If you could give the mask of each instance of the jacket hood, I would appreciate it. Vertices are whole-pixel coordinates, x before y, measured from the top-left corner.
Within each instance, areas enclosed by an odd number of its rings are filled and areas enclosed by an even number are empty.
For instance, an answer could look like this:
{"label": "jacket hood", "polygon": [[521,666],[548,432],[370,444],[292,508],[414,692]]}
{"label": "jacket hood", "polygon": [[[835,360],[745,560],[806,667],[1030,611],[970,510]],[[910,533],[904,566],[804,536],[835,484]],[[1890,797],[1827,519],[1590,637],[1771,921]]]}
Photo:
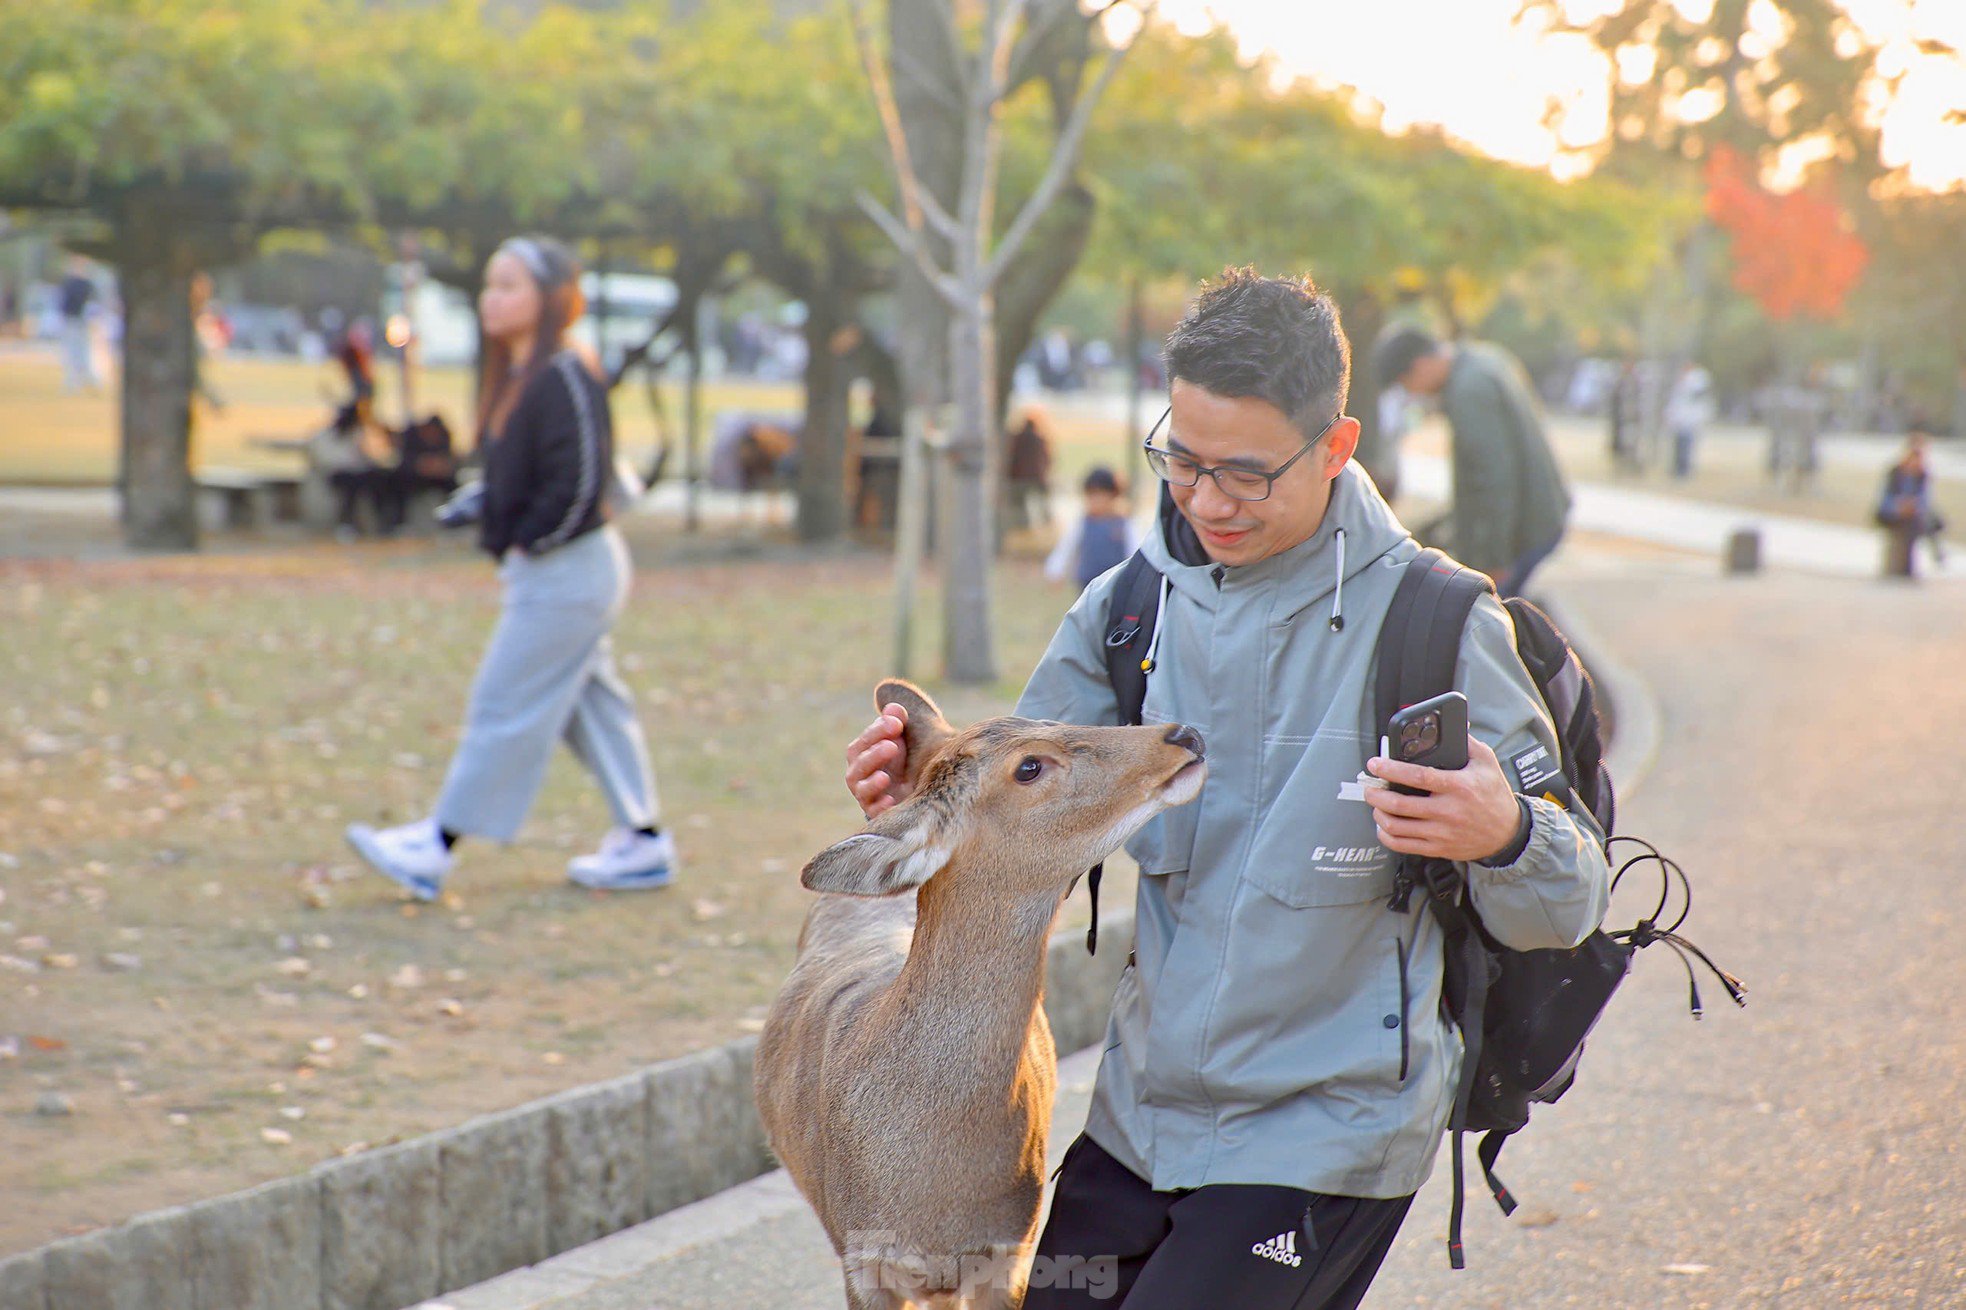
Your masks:
{"label": "jacket hood", "polygon": [[[1239,579],[1275,581],[1278,591],[1275,614],[1281,619],[1330,597],[1334,628],[1342,628],[1342,582],[1354,578],[1410,537],[1369,477],[1356,462],[1349,462],[1336,478],[1324,518],[1311,538],[1287,550],[1245,566],[1218,566]],[[1209,559],[1190,523],[1180,514],[1163,482],[1159,513],[1159,531],[1150,534],[1142,549],[1147,558],[1166,577],[1167,585],[1212,611],[1218,588],[1214,563]]]}

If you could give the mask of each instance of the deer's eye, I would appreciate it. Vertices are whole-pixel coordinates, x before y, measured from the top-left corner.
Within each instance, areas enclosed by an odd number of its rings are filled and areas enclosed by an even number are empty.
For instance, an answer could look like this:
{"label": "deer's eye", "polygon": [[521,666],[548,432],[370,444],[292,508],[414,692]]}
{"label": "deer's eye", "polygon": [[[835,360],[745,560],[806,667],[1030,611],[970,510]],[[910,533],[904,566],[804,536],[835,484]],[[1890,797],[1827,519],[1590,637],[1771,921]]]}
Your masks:
{"label": "deer's eye", "polygon": [[1036,757],[1026,757],[1017,765],[1014,776],[1019,783],[1030,783],[1036,781],[1043,771],[1043,762]]}

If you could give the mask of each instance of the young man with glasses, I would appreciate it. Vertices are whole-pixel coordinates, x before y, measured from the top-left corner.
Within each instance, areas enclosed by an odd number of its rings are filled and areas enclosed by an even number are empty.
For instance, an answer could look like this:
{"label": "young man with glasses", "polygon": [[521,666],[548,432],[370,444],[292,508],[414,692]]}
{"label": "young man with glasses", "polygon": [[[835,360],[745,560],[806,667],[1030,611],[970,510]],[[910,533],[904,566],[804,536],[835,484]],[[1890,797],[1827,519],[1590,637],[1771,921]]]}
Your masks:
{"label": "young man with glasses", "polygon": [[[1605,860],[1588,819],[1521,792],[1556,736],[1515,650],[1512,623],[1494,597],[1481,598],[1466,626],[1455,684],[1470,700],[1470,764],[1448,773],[1379,758],[1372,681],[1378,628],[1416,544],[1351,458],[1360,425],[1344,414],[1350,355],[1333,303],[1308,283],[1237,270],[1205,289],[1166,343],[1171,405],[1147,444],[1147,460],[1169,489],[1159,529],[1141,549],[1165,580],[1143,721],[1191,724],[1206,738],[1210,773],[1199,800],[1150,822],[1126,847],[1140,867],[1135,951],[1119,982],[1087,1127],[1066,1153],[1025,1310],[1120,1306],[1127,1310],[1348,1310],[1362,1299],[1435,1157],[1455,1089],[1462,1044],[1440,1009],[1443,957],[1438,927],[1417,897],[1404,913],[1390,909],[1396,852],[1464,862],[1470,891],[1488,929],[1515,949],[1573,947],[1600,923],[1608,896]],[[1070,612],[1020,698],[1020,715],[1087,725],[1119,721],[1102,649],[1115,570],[1094,582]],[[906,797],[905,712],[893,705],[849,747],[848,785],[870,816]],[[1356,785],[1361,771],[1427,794]]]}

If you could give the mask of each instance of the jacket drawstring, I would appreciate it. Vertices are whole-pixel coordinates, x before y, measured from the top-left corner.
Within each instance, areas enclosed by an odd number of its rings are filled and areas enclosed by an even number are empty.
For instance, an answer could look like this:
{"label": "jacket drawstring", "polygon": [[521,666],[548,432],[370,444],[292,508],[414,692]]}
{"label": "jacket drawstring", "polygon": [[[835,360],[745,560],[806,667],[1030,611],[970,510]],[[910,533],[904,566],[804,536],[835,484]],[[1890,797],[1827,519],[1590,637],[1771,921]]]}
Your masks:
{"label": "jacket drawstring", "polygon": [[1332,613],[1329,622],[1330,630],[1335,633],[1342,632],[1344,625],[1344,617],[1342,613],[1342,588],[1345,577],[1345,551],[1346,531],[1341,527],[1335,531],[1336,555],[1336,580]]}
{"label": "jacket drawstring", "polygon": [[1160,594],[1156,613],[1157,617],[1149,646],[1141,665],[1142,672],[1151,674],[1155,667],[1158,648],[1165,629],[1168,610],[1168,600],[1171,588],[1167,575],[1163,574],[1160,581]]}

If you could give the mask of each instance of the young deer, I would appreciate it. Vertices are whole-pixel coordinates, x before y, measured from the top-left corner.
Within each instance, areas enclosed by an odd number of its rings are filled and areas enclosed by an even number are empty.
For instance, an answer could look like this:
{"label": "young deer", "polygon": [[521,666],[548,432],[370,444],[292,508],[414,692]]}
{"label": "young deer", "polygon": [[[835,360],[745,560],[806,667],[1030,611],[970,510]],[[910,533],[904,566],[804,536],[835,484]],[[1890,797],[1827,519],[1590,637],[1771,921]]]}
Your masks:
{"label": "young deer", "polygon": [[1202,738],[1186,727],[1090,728],[998,717],[957,733],[925,694],[905,682],[887,681],[876,690],[876,708],[895,702],[907,708],[906,771],[913,793],[856,835],[820,853],[803,869],[803,885],[823,894],[806,917],[792,973],[771,1008],[756,1056],[756,1099],[772,1146],[817,1213],[843,1263],[850,1310],[900,1310],[901,1306],[1015,1307],[1022,1301],[1041,1198],[1056,1058],[1041,1001],[1050,925],[1077,877],[1164,809],[1194,800],[1205,778]]}

